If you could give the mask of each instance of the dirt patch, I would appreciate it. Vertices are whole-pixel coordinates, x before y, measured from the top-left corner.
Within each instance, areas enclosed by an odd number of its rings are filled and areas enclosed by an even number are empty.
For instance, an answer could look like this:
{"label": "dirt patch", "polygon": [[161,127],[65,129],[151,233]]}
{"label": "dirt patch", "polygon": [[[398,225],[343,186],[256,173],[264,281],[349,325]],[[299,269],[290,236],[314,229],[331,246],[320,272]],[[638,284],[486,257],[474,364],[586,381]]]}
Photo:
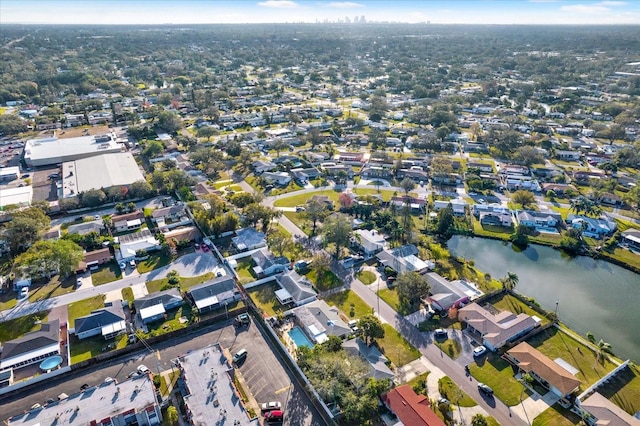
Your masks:
{"label": "dirt patch", "polygon": [[92,135],[101,134],[107,133],[111,131],[109,127],[105,125],[98,125],[89,127],[85,126],[79,127],[67,128],[56,131],[56,136],[60,139]]}

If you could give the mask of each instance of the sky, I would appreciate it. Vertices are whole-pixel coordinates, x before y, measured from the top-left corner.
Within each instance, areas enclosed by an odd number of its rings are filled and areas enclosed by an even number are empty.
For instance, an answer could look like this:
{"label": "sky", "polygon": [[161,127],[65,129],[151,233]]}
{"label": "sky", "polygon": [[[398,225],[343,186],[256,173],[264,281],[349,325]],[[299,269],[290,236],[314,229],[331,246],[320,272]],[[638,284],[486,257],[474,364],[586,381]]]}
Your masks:
{"label": "sky", "polygon": [[443,24],[547,24],[582,25],[627,24],[640,25],[640,0],[399,0],[394,1],[374,0],[325,1],[317,0],[101,0],[0,0],[0,24],[13,23],[44,24],[151,24],[266,23],[342,21],[354,22],[354,18],[364,16],[367,22],[379,21]]}

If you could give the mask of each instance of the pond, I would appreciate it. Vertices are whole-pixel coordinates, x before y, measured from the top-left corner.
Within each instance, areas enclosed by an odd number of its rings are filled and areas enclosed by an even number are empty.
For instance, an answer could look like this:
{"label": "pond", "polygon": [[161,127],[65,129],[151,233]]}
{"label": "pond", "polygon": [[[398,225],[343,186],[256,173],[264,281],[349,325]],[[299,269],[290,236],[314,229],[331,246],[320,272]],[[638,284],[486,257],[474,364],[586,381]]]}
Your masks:
{"label": "pond", "polygon": [[620,358],[640,361],[640,275],[608,262],[583,256],[570,257],[550,247],[531,244],[524,252],[502,241],[487,239],[455,236],[447,242],[451,254],[473,260],[478,269],[498,279],[505,277],[508,271],[516,273],[520,279],[516,290],[535,299],[545,310],[554,311],[557,306],[559,319],[582,336],[591,331],[598,340],[602,339],[611,344],[614,353]]}

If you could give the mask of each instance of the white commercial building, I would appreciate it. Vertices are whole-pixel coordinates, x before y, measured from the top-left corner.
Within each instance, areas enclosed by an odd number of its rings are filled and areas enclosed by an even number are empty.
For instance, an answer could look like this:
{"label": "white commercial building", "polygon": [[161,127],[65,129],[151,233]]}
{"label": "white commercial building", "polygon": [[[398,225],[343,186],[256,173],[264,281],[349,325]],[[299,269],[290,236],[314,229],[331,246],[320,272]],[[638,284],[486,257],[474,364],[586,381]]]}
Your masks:
{"label": "white commercial building", "polygon": [[144,180],[142,173],[131,153],[125,152],[117,152],[89,157],[63,163],[62,170],[62,180],[61,197],[66,198],[75,197],[78,193],[90,190],[103,188],[105,190],[114,186],[126,186],[138,181]]}
{"label": "white commercial building", "polygon": [[30,166],[44,166],[66,162],[103,154],[119,152],[123,151],[123,144],[117,142],[116,134],[112,133],[100,135],[90,135],[72,138],[59,139],[55,137],[28,140],[25,145],[24,152],[24,158],[26,163]]}
{"label": "white commercial building", "polygon": [[33,189],[31,185],[26,186],[10,188],[6,188],[0,189],[0,209],[10,205],[13,206],[26,206],[30,205],[33,197]]}

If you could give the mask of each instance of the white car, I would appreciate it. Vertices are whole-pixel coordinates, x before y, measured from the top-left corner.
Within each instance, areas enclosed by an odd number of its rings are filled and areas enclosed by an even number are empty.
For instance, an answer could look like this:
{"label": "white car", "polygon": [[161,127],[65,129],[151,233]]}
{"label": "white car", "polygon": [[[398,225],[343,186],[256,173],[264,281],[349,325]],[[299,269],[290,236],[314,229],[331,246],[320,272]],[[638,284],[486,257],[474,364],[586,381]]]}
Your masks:
{"label": "white car", "polygon": [[141,365],[137,367],[137,369],[138,373],[142,375],[144,374],[148,374],[150,371],[145,365]]}
{"label": "white car", "polygon": [[22,287],[20,290],[19,296],[20,298],[24,298],[28,297],[29,292],[29,288],[27,287]]}
{"label": "white car", "polygon": [[479,346],[473,349],[473,353],[474,357],[478,357],[484,355],[487,351],[486,347],[482,346]]}
{"label": "white car", "polygon": [[261,406],[261,410],[264,411],[280,410],[281,408],[281,403],[276,401],[272,401],[272,402],[263,403]]}
{"label": "white car", "polygon": [[110,383],[114,381],[115,380],[111,377],[107,377],[106,379],[105,377],[104,383]]}

